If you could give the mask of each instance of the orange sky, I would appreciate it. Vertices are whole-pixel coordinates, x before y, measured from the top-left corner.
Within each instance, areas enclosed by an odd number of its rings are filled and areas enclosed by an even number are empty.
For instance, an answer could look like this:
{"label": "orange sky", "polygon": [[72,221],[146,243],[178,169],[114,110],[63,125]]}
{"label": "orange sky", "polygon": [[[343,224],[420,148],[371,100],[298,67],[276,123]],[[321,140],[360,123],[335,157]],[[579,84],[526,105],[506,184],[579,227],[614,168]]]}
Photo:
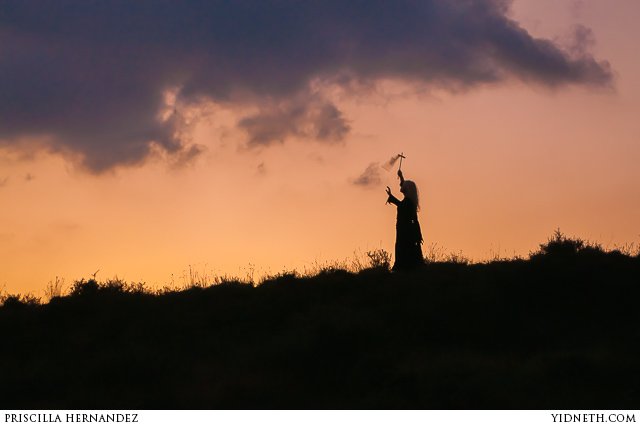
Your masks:
{"label": "orange sky", "polygon": [[58,276],[69,282],[99,271],[98,278],[119,277],[161,286],[172,281],[181,284],[190,265],[201,274],[245,276],[254,268],[256,275],[309,267],[317,263],[352,257],[353,252],[381,248],[393,252],[395,209],[384,204],[386,184],[398,195],[397,181],[392,173],[385,174],[379,187],[363,188],[351,183],[372,162],[383,161],[402,150],[408,157],[402,166],[407,178],[416,181],[421,193],[421,220],[427,249],[431,244],[481,260],[497,255],[526,255],[559,227],[565,233],[600,242],[607,247],[640,241],[640,119],[640,57],[637,53],[639,5],[638,1],[602,2],[519,0],[514,3],[514,17],[535,36],[551,38],[561,36],[577,22],[592,28],[597,40],[593,54],[610,62],[616,74],[615,91],[573,87],[552,90],[515,82],[454,94],[438,91],[416,95],[414,88],[392,81],[382,84],[377,92],[355,98],[338,93],[333,96],[353,127],[345,142],[333,146],[301,139],[255,151],[239,148],[242,136],[231,124],[239,112],[214,106],[193,129],[192,140],[208,149],[194,164],[175,168],[160,159],[137,168],[127,168],[96,177],[75,168],[68,158],[42,152],[28,154],[4,151],[0,157],[0,291],[41,293],[48,282]]}

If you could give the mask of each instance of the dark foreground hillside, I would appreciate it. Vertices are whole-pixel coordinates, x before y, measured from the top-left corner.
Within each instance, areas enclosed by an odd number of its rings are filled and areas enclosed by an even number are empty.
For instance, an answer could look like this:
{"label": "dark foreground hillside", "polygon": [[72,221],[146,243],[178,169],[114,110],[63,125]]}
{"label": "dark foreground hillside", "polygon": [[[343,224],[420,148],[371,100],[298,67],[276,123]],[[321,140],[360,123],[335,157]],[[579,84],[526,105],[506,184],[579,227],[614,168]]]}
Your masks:
{"label": "dark foreground hillside", "polygon": [[640,409],[640,258],[619,253],[559,244],[529,259],[494,262],[489,264],[431,263],[416,272],[392,274],[378,267],[357,274],[331,270],[311,278],[282,276],[257,287],[232,283],[159,295],[89,281],[75,287],[75,295],[58,298],[43,306],[8,300],[0,310],[2,382],[0,393],[0,408],[446,408]]}

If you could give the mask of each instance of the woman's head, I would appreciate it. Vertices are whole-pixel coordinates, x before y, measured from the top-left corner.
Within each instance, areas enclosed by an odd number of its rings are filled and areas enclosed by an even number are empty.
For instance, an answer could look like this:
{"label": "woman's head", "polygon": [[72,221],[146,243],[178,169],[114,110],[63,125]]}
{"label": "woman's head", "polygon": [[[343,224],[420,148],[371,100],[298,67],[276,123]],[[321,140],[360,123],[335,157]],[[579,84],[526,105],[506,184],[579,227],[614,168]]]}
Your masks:
{"label": "woman's head", "polygon": [[409,180],[405,180],[401,185],[400,191],[404,194],[404,196],[411,200],[416,206],[416,208],[419,208],[419,199],[418,190],[416,185],[413,181]]}

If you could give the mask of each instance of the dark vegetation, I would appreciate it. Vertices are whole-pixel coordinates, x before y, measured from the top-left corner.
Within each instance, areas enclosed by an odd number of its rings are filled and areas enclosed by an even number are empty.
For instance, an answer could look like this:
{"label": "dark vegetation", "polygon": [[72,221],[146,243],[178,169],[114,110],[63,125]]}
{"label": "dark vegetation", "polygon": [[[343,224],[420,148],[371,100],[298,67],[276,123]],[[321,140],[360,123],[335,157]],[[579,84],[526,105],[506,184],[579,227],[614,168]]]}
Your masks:
{"label": "dark vegetation", "polygon": [[41,305],[34,297],[6,296],[0,314],[2,380],[0,402],[2,408],[345,408],[636,409],[640,407],[640,258],[637,253],[604,250],[598,246],[562,236],[559,232],[528,259],[497,260],[477,265],[454,259],[432,262],[413,272],[389,273],[387,258],[379,252],[370,258],[373,266],[356,273],[330,268],[308,278],[284,273],[255,286],[231,280],[210,286],[152,294],[143,287],[115,280],[99,283],[94,279],[77,281],[68,294]]}

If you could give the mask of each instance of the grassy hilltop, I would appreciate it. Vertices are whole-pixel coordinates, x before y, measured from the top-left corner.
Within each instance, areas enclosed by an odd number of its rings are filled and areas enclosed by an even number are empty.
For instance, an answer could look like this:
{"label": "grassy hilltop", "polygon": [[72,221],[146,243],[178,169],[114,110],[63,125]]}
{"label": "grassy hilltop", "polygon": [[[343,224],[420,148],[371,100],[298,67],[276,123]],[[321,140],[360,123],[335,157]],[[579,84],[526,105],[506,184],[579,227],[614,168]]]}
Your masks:
{"label": "grassy hilltop", "polygon": [[608,251],[558,234],[528,258],[476,264],[453,260],[427,263],[422,269],[405,273],[390,273],[384,260],[357,273],[330,268],[308,278],[285,273],[257,285],[228,281],[207,287],[152,293],[140,286],[116,281],[76,281],[69,294],[42,304],[29,297],[6,296],[0,314],[2,380],[0,408],[384,408],[455,409],[459,408],[640,409],[640,257],[636,254]]}

